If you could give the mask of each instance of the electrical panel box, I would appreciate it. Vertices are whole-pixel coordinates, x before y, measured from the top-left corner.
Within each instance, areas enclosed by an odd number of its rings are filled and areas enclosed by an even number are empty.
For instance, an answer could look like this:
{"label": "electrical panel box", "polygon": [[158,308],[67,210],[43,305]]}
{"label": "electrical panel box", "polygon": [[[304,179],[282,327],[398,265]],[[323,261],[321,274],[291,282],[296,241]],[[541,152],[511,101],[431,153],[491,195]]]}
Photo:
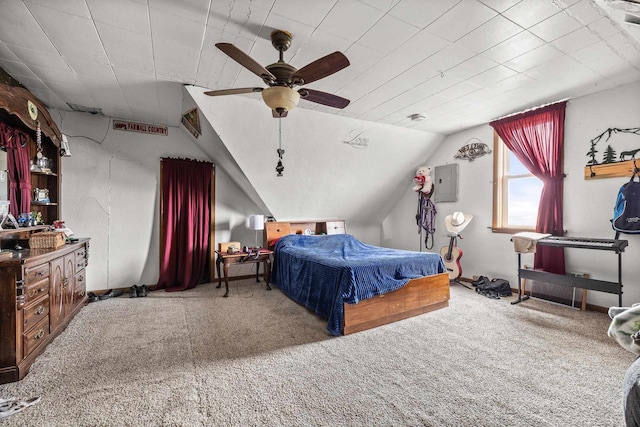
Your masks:
{"label": "electrical panel box", "polygon": [[434,175],[433,180],[435,188],[433,197],[435,202],[457,202],[458,180],[458,164],[447,164],[449,165],[436,166],[434,169]]}

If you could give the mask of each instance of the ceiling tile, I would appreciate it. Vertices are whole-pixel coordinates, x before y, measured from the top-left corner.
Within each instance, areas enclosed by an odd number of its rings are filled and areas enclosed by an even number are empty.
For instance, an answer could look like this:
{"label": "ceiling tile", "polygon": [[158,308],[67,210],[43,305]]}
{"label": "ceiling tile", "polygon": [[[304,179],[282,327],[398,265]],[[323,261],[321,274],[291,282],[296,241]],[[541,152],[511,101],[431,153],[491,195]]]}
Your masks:
{"label": "ceiling tile", "polygon": [[517,4],[523,0],[479,0],[484,4],[489,7],[498,12],[501,13]]}
{"label": "ceiling tile", "polygon": [[[222,30],[226,33],[231,34],[241,35],[247,38],[256,37],[264,28],[265,20],[268,14],[270,6],[264,6],[265,3],[258,2],[250,0],[236,0],[238,1],[228,2],[226,7],[222,7],[215,5],[210,10],[207,22],[207,26],[211,26]],[[199,2],[204,5],[208,2]]]}
{"label": "ceiling tile", "polygon": [[48,52],[56,52],[55,48],[25,4],[21,2],[11,1],[4,1],[2,4],[2,14],[0,14],[0,40],[7,46],[13,45],[27,48],[33,50]]}
{"label": "ceiling tile", "polygon": [[390,53],[401,46],[405,42],[410,39],[420,31],[417,27],[414,27],[388,15],[386,15],[377,22],[358,40],[360,44],[383,52]]}
{"label": "ceiling tile", "polygon": [[91,11],[91,15],[95,21],[100,22],[129,31],[138,33],[144,35],[150,35],[149,16],[149,8],[145,5],[127,0],[111,0],[108,2],[101,0],[86,0]]}
{"label": "ceiling tile", "polygon": [[400,0],[359,0],[375,8],[384,12],[387,12],[393,8]]}
{"label": "ceiling tile", "polygon": [[407,42],[375,64],[371,72],[386,75],[390,78],[398,75],[442,49],[450,43],[426,31],[422,30]]}
{"label": "ceiling tile", "polygon": [[460,0],[447,1],[437,0],[401,0],[389,12],[390,15],[419,28],[424,28],[440,17],[459,2]]}
{"label": "ceiling tile", "polygon": [[465,0],[449,10],[443,15],[427,27],[427,30],[440,37],[452,42],[457,40],[497,15],[495,11],[489,8],[475,0]]}
{"label": "ceiling tile", "polygon": [[28,66],[35,66],[44,67],[52,69],[59,69],[63,71],[69,71],[69,66],[62,56],[57,52],[47,53],[19,47],[15,46],[11,46],[11,49],[18,58]]}
{"label": "ceiling tile", "polygon": [[[381,60],[385,55],[385,54],[377,50],[362,45],[358,43],[353,43],[344,53],[350,61],[350,68],[362,72],[370,70],[374,64]],[[377,70],[373,69],[374,73]]]}
{"label": "ceiling tile", "polygon": [[455,99],[471,94],[476,91],[481,89],[481,87],[475,84],[468,82],[463,81],[442,91],[437,94],[446,98]]}
{"label": "ceiling tile", "polygon": [[526,29],[535,25],[560,12],[561,8],[557,6],[551,1],[529,0],[523,0],[516,5],[512,7],[503,13],[504,16],[522,27]]}
{"label": "ceiling tile", "polygon": [[[99,38],[94,24],[92,20],[40,6],[32,5],[31,10],[39,24],[44,30],[51,41],[56,45],[56,49],[63,55],[82,54],[97,56],[106,56]],[[69,29],[73,29],[73,34],[81,34],[81,37],[69,37]]]}
{"label": "ceiling tile", "polygon": [[609,17],[603,17],[587,25],[587,27],[598,35],[602,38],[610,37],[620,32],[619,26],[613,22]]}
{"label": "ceiling tile", "polygon": [[572,32],[579,28],[581,26],[577,21],[572,18],[565,12],[560,12],[545,20],[533,26],[529,29],[532,33],[544,40],[550,42],[556,39]]}
{"label": "ceiling tile", "polygon": [[113,78],[114,74],[110,64],[106,58],[91,58],[89,60],[84,56],[66,57],[66,60],[73,72],[80,77],[88,77],[94,79],[104,79],[107,81]]}
{"label": "ceiling tile", "polygon": [[[189,49],[200,49],[203,42],[205,29],[204,26],[194,25],[192,21],[171,14],[157,9],[150,9],[150,19],[152,31],[151,34],[155,52],[159,49],[166,50],[163,45],[170,44],[176,48],[183,47]],[[160,31],[161,28],[166,28],[166,31]]]}
{"label": "ceiling tile", "polygon": [[142,72],[150,75],[154,75],[153,54],[150,41],[150,37],[134,33],[101,23],[95,22],[106,53],[107,52],[110,62],[113,66],[124,67],[135,72]]}
{"label": "ceiling tile", "polygon": [[478,55],[467,60],[450,69],[445,73],[461,80],[466,80],[498,65],[493,61],[480,55]]}
{"label": "ceiling tile", "polygon": [[599,41],[601,39],[586,27],[582,27],[577,30],[553,41],[551,45],[565,53],[569,53],[582,48],[593,44]]}
{"label": "ceiling tile", "polygon": [[317,0],[305,3],[304,7],[300,7],[300,3],[299,0],[277,0],[274,5],[271,12],[284,16],[307,25],[315,27],[319,25],[332,8],[334,7],[338,0]]}
{"label": "ceiling tile", "polygon": [[66,0],[62,1],[40,0],[24,0],[24,3],[30,8],[33,6],[43,6],[53,10],[70,14],[87,19],[91,19],[91,15],[84,0]]}
{"label": "ceiling tile", "polygon": [[579,1],[566,9],[566,12],[582,25],[587,25],[595,21],[600,19],[603,15],[601,13],[600,9],[589,1]]}
{"label": "ceiling tile", "polygon": [[483,52],[482,55],[487,57],[499,63],[502,63],[528,52],[546,43],[538,37],[525,30],[495,46]]}
{"label": "ceiling tile", "polygon": [[467,48],[475,52],[479,53],[484,51],[523,31],[522,28],[501,16],[498,15],[458,40],[456,44]]}
{"label": "ceiling tile", "polygon": [[605,41],[601,41],[583,48],[577,50],[569,54],[571,57],[584,64],[597,60],[601,58],[609,55],[613,52],[611,47]]}
{"label": "ceiling tile", "polygon": [[[183,0],[177,1],[155,0],[148,0],[148,4],[149,8],[158,9],[179,17],[198,23],[205,24],[209,16],[209,6],[210,2],[198,0]],[[224,9],[225,7],[217,3],[219,2],[213,2],[214,6],[214,9]],[[94,0],[98,2],[102,0]],[[143,1],[139,3],[146,3]],[[231,5],[226,7],[232,7]]]}
{"label": "ceiling tile", "polygon": [[518,73],[517,72],[509,68],[502,65],[499,65],[482,73],[470,78],[468,81],[483,87],[485,87],[498,82],[514,75]]}
{"label": "ceiling tile", "polygon": [[339,0],[320,24],[318,28],[353,41],[359,40],[385,13],[373,7],[358,1],[346,0]]}
{"label": "ceiling tile", "polygon": [[22,62],[19,62],[2,59],[0,57],[0,67],[14,78],[19,81],[21,80],[21,77],[36,78],[40,81],[40,78],[36,76],[30,68]]}
{"label": "ceiling tile", "polygon": [[516,71],[523,72],[529,69],[549,61],[563,55],[563,53],[550,45],[546,44],[537,48],[504,63],[504,65]]}

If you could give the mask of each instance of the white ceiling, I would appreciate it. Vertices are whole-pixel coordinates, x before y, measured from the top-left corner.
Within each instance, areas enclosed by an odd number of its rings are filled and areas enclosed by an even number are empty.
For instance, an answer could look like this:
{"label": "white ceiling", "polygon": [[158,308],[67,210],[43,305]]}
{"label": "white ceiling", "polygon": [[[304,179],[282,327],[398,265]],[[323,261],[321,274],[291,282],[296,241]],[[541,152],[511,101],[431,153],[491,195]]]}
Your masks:
{"label": "white ceiling", "polygon": [[[183,84],[216,89],[263,86],[263,82],[213,46],[218,42],[231,42],[264,65],[276,62],[278,53],[270,44],[269,35],[274,28],[293,32],[293,45],[285,54],[285,60],[298,68],[338,49],[350,59],[351,66],[308,87],[333,93],[352,100],[345,110],[336,110],[301,100],[298,108],[307,108],[377,122],[447,134],[514,112],[563,98],[571,98],[640,80],[640,26],[624,23],[625,13],[612,9],[608,0],[119,0],[0,0],[0,66],[52,108],[70,109],[69,104],[101,109],[106,116],[175,126],[180,122]],[[422,113],[427,119],[414,123],[406,117],[414,113]],[[224,103],[226,97],[212,97],[209,102]]]}

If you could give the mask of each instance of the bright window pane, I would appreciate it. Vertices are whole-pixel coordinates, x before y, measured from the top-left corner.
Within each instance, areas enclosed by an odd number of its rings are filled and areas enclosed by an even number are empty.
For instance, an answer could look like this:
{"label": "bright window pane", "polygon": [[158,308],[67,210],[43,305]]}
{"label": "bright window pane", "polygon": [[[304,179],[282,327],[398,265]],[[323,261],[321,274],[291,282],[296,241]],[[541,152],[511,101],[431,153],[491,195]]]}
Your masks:
{"label": "bright window pane", "polygon": [[516,157],[513,152],[509,151],[509,171],[508,175],[514,176],[515,175],[529,175],[530,173],[528,169],[524,167],[520,161]]}
{"label": "bright window pane", "polygon": [[535,177],[510,179],[508,182],[508,196],[507,221],[509,226],[530,226],[535,227],[537,221],[537,217],[540,197],[543,185],[541,181]]}

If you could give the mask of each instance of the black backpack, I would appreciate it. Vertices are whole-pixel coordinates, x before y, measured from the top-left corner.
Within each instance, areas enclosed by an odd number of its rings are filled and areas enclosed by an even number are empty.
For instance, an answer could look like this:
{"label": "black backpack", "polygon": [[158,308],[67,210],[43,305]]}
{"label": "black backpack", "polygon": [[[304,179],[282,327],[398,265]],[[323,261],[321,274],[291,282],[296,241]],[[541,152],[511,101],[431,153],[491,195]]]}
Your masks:
{"label": "black backpack", "polygon": [[499,299],[500,297],[511,296],[512,294],[509,281],[504,279],[496,278],[490,280],[485,276],[480,276],[477,280],[471,283],[476,287],[476,292],[489,298],[495,299]]}

